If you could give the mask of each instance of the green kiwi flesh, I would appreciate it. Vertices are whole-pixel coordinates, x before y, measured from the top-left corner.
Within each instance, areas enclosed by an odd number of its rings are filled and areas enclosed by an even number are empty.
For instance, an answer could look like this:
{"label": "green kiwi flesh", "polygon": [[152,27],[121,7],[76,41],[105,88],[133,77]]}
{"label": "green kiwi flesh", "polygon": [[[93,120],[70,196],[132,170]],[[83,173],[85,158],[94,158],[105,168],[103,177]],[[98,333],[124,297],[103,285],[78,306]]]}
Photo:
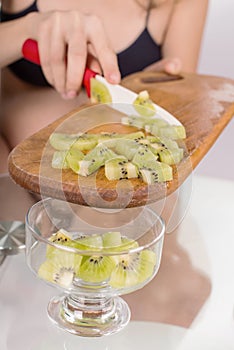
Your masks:
{"label": "green kiwi flesh", "polygon": [[43,262],[39,268],[38,272],[38,276],[43,279],[48,281],[59,285],[63,287],[68,287],[72,285],[73,280],[77,275],[82,258],[78,255],[74,253],[70,252],[62,251],[64,250],[54,248],[52,256],[51,253],[48,258]]}
{"label": "green kiwi flesh", "polygon": [[51,164],[52,168],[57,169],[68,169],[70,168],[69,164],[67,160],[67,151],[55,151],[53,154],[52,160]]}
{"label": "green kiwi flesh", "polygon": [[108,180],[120,180],[124,179],[137,178],[138,176],[138,170],[136,166],[130,162],[124,157],[119,156],[119,157],[114,158],[109,160],[105,162],[105,175]]}
{"label": "green kiwi flesh", "polygon": [[94,78],[92,78],[90,82],[90,94],[91,102],[94,103],[110,103],[112,102],[112,98],[110,93],[108,89],[105,85]]}
{"label": "green kiwi flesh", "polygon": [[51,134],[49,138],[50,145],[56,150],[61,151],[69,150],[73,143],[77,140],[80,135],[81,134],[71,134],[57,133],[55,132]]}
{"label": "green kiwi flesh", "polygon": [[106,160],[117,157],[116,156],[116,154],[110,149],[102,144],[98,144],[98,145],[85,155],[85,157],[80,161],[79,162],[79,167],[78,174],[83,176],[87,176],[97,171],[100,167],[104,165]]}
{"label": "green kiwi flesh", "polygon": [[150,250],[144,250],[138,253],[128,254],[123,254],[120,258],[118,263],[115,268],[112,272],[110,278],[109,284],[114,288],[120,289],[124,287],[131,287],[140,283],[144,283],[152,278],[154,273],[156,262],[156,256],[154,252]]}
{"label": "green kiwi flesh", "polygon": [[[102,132],[98,134],[80,133],[68,135],[69,134],[53,133],[50,137],[50,143],[55,150],[52,159],[52,167],[56,169],[70,169],[77,174],[83,176],[88,176],[94,173],[101,167],[105,166],[105,178],[110,181],[115,180],[128,179],[140,177],[146,184],[152,184],[157,182],[170,181],[173,179],[173,166],[181,161],[184,156],[184,149],[179,146],[181,142],[186,136],[185,128],[181,125],[172,125],[163,119],[158,117],[154,105],[150,99],[147,91],[143,91],[139,95],[134,103],[135,108],[140,107],[141,115],[131,115],[122,117],[122,123],[136,127],[142,130],[126,134],[121,134],[114,132]],[[106,94],[106,86],[99,82],[93,79],[93,88],[101,97],[102,93]],[[148,103],[153,105],[150,113],[142,113],[142,109]],[[143,154],[140,158],[139,153]]]}
{"label": "green kiwi flesh", "polygon": [[84,157],[84,153],[78,149],[71,147],[69,151],[67,152],[66,159],[68,165],[70,169],[71,169],[77,174],[78,174],[79,168],[79,161],[81,161]]}
{"label": "green kiwi flesh", "polygon": [[[46,281],[57,284],[65,288],[70,288],[75,278],[80,279],[85,282],[90,283],[93,285],[100,283],[107,283],[114,288],[124,288],[136,285],[150,279],[153,275],[156,263],[156,256],[154,252],[148,249],[137,253],[130,251],[138,247],[138,243],[134,240],[121,235],[120,232],[107,232],[103,234],[95,234],[88,236],[78,236],[72,235],[62,229],[50,237],[48,241],[52,243],[56,243],[58,247],[47,245],[46,259],[40,266],[38,270],[38,276]],[[63,247],[59,248],[59,245],[80,249],[78,253],[66,250]]]}
{"label": "green kiwi flesh", "polygon": [[133,103],[134,107],[139,114],[145,116],[153,116],[156,112],[155,106],[151,99],[150,98],[148,92],[144,90],[139,93],[137,97]]}

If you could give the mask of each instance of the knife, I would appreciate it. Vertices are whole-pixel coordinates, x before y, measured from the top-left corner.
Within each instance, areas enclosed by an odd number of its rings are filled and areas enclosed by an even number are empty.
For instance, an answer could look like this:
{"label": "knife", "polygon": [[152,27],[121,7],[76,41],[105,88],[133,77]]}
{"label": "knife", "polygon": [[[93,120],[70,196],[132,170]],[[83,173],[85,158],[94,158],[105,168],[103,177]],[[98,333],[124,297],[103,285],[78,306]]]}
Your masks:
{"label": "knife", "polygon": [[[82,85],[85,87],[88,97],[90,97],[90,82],[93,77],[98,81],[105,85],[109,91],[111,95],[112,99],[111,107],[125,114],[130,115],[134,115],[138,114],[134,107],[133,103],[138,96],[138,94],[120,85],[115,84],[111,84],[102,76],[86,67],[83,78]],[[24,43],[22,47],[22,53],[24,58],[29,61],[36,64],[40,65],[40,59],[39,54],[38,45],[36,41],[31,39],[27,39]],[[182,125],[173,115],[163,108],[155,103],[154,102],[155,112],[155,117],[163,119],[170,124],[175,125]]]}

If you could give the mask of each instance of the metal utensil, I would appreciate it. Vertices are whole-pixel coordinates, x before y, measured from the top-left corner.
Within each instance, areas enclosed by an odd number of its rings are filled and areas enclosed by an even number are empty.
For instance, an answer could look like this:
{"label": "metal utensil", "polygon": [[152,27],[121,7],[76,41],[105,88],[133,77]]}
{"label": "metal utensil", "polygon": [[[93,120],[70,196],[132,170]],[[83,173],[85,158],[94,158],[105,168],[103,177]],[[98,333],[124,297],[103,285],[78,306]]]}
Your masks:
{"label": "metal utensil", "polygon": [[0,265],[2,264],[6,257],[6,256],[10,255],[14,255],[24,251],[25,247],[25,225],[23,222],[19,221],[0,221]]}

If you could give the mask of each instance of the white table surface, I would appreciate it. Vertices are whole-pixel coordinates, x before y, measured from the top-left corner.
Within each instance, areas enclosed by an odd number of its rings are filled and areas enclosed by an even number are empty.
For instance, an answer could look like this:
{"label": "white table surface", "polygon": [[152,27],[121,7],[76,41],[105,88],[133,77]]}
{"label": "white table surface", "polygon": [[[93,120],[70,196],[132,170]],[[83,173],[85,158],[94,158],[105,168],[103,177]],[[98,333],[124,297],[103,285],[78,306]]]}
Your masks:
{"label": "white table surface", "polygon": [[[138,315],[138,321],[132,320],[125,330],[117,334],[107,337],[91,339],[78,337],[62,331],[53,326],[47,317],[46,309],[49,299],[56,294],[57,290],[36,279],[25,263],[24,254],[8,257],[0,267],[0,350],[7,350],[92,350],[135,350],[142,349],[147,346],[147,349],[174,350],[196,349],[217,350],[234,350],[234,208],[234,182],[211,178],[193,176],[192,181],[193,190],[188,210],[178,230],[178,241],[188,257],[189,264],[208,280],[209,293],[189,326],[172,325],[164,322],[149,322],[140,320],[141,316]],[[191,298],[191,306],[197,292],[194,288],[194,293],[190,292]],[[190,281],[189,276],[185,276],[184,281],[189,287]],[[170,303],[166,301],[163,308],[170,308]],[[163,266],[161,275],[164,270]]]}

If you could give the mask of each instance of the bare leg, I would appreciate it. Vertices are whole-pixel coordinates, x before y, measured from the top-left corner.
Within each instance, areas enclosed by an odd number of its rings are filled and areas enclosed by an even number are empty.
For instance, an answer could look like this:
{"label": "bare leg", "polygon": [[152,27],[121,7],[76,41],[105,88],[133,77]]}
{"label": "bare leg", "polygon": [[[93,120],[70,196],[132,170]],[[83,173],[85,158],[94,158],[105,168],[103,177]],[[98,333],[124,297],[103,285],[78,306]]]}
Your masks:
{"label": "bare leg", "polygon": [[2,110],[3,120],[2,125],[3,133],[11,149],[21,142],[24,139],[51,123],[55,120],[88,101],[85,93],[82,91],[76,99],[66,101],[61,98],[58,93],[51,88],[41,87],[37,87],[26,84],[15,77],[9,71],[5,70],[2,75]]}
{"label": "bare leg", "polygon": [[1,134],[0,136],[0,173],[7,173],[8,171],[7,165],[7,161],[9,153],[9,148]]}

